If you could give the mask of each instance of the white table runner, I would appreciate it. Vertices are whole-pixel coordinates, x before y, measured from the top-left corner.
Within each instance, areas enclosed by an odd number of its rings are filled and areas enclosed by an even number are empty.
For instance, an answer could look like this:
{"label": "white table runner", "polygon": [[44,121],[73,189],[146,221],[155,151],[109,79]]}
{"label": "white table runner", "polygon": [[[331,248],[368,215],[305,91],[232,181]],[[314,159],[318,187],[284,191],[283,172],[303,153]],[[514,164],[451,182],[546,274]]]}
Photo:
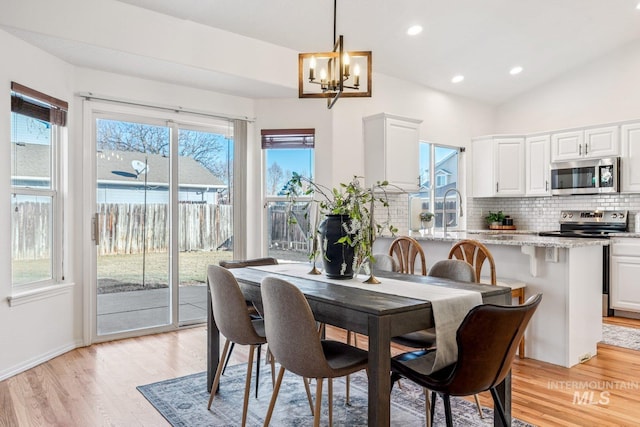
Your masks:
{"label": "white table runner", "polygon": [[482,296],[480,292],[464,290],[387,278],[379,278],[382,283],[376,285],[363,283],[368,276],[360,275],[348,280],[341,280],[329,279],[323,275],[309,275],[308,273],[311,267],[307,264],[281,264],[277,265],[250,267],[258,270],[345,286],[394,295],[419,299],[431,302],[435,325],[437,344],[432,373],[455,362],[457,358],[456,332],[460,324],[470,309],[477,305],[482,304]]}

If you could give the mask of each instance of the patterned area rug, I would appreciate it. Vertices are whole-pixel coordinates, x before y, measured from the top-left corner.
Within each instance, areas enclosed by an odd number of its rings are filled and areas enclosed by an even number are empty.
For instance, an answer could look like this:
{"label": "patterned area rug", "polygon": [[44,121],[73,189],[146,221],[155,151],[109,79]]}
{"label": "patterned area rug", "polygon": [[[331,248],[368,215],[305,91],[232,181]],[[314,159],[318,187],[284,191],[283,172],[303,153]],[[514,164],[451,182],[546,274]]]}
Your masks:
{"label": "patterned area rug", "polygon": [[616,325],[603,324],[603,343],[615,346],[636,350],[640,350],[640,329],[620,326]]}
{"label": "patterned area rug", "polygon": [[[206,390],[206,372],[136,387],[173,426],[236,426],[240,424],[246,371],[246,364],[228,367],[221,381],[220,390],[214,400],[210,412],[206,408],[209,396]],[[284,377],[271,423],[272,426],[309,426],[313,421],[301,378],[287,371]],[[367,426],[367,378],[363,371],[352,375],[350,406],[345,404],[345,384],[343,378],[334,380],[334,402],[333,421],[335,426]],[[400,390],[396,385],[392,393],[391,426],[425,426],[424,395],[421,389],[404,379]],[[480,418],[474,403],[462,399],[451,398],[454,426],[493,426],[493,410],[483,408],[484,419]],[[272,388],[270,373],[268,367],[261,376],[259,398],[255,398],[254,381],[252,387],[247,422],[247,426],[261,426],[268,407]],[[445,425],[442,399],[437,399],[435,425]],[[323,404],[321,424],[328,424],[328,411],[325,382],[323,389]],[[514,418],[513,426],[521,427],[530,425]],[[314,383],[311,391],[315,391]]]}

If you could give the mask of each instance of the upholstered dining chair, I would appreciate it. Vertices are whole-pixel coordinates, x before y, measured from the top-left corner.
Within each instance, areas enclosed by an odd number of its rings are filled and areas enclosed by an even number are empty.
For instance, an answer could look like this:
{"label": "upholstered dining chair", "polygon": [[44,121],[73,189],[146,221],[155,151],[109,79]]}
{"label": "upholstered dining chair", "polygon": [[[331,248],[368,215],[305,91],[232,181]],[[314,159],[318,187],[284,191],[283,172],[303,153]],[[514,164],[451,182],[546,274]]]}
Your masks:
{"label": "upholstered dining chair", "polygon": [[387,254],[381,253],[374,253],[373,255],[374,261],[372,269],[374,272],[377,271],[396,272],[400,270],[397,263],[393,256]]}
{"label": "upholstered dining chair", "polygon": [[[496,268],[494,259],[488,248],[480,242],[472,239],[464,239],[454,244],[449,253],[449,258],[462,260],[473,266],[476,274],[476,283],[482,283],[481,274],[485,260],[489,266],[490,280],[490,284],[503,286],[511,288],[512,298],[518,298],[518,303],[523,305],[525,298],[525,284],[521,282],[506,282],[498,281],[496,273]],[[519,346],[519,357],[524,359],[525,351],[525,340],[523,336]]]}
{"label": "upholstered dining chair", "polygon": [[420,259],[421,275],[427,275],[427,271],[426,260],[424,252],[418,241],[408,236],[399,236],[391,244],[389,251],[389,255],[393,257],[398,265],[399,272],[407,274],[415,274],[417,260]]}
{"label": "upholstered dining chair", "polygon": [[[242,422],[243,427],[246,422],[249,392],[250,388],[254,351],[257,347],[258,358],[257,362],[256,385],[257,391],[259,378],[259,361],[260,347],[267,342],[264,329],[264,323],[262,319],[252,320],[246,308],[245,299],[235,278],[231,272],[220,266],[210,265],[207,271],[213,315],[220,332],[226,338],[223,350],[214,379],[210,397],[207,408],[210,409],[218,388],[223,368],[222,360],[226,357],[230,343],[250,346],[245,387]],[[271,362],[271,370],[275,369],[272,357]]]}
{"label": "upholstered dining chair", "polygon": [[[417,353],[406,353],[393,357],[391,363],[393,375],[399,375],[412,381],[419,385],[432,391],[432,409],[435,405],[436,393],[443,397],[447,427],[453,427],[450,400],[450,396],[464,396],[473,395],[489,390],[494,401],[494,407],[503,425],[508,425],[496,388],[504,379],[509,372],[520,340],[529,322],[542,299],[542,294],[533,295],[524,305],[510,306],[502,306],[490,304],[479,305],[471,309],[458,328],[456,335],[458,350],[458,358],[455,363],[433,373],[429,373],[436,351],[421,350]],[[431,423],[435,411],[431,410]],[[486,334],[489,329],[492,334]]]}
{"label": "upholstered dining chair", "polygon": [[265,419],[264,426],[268,426],[272,415],[285,370],[290,371],[305,378],[316,378],[316,391],[314,417],[314,426],[319,426],[321,410],[323,379],[328,378],[328,393],[329,425],[332,425],[332,400],[333,390],[332,379],[350,374],[368,367],[368,352],[341,342],[321,339],[317,332],[315,319],[308,303],[302,292],[294,285],[284,280],[273,277],[266,277],[261,284],[261,289],[264,311],[265,329],[270,348],[272,353],[281,366],[278,373],[272,397]]}
{"label": "upholstered dining chair", "polygon": [[[279,261],[275,258],[271,257],[264,257],[262,258],[257,258],[241,260],[220,260],[219,263],[220,266],[228,269],[249,267],[252,266],[277,265]],[[247,309],[250,316],[254,319],[259,319],[260,316],[259,312],[252,301],[246,301]],[[235,342],[232,342],[225,361],[224,362],[222,374],[225,372],[235,346]],[[256,399],[258,395],[258,388],[256,385]],[[257,366],[257,374],[259,374],[259,363]],[[258,363],[260,359],[260,354],[258,354]],[[274,374],[272,370],[272,378]]]}

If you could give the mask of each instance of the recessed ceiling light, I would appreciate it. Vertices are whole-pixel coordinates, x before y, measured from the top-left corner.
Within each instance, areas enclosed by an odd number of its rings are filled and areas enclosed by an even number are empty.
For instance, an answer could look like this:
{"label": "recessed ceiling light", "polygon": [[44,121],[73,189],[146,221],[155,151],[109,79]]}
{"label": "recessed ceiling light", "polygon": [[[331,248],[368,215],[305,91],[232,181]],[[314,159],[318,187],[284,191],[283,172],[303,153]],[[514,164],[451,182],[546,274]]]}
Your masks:
{"label": "recessed ceiling light", "polygon": [[512,75],[516,75],[522,72],[523,70],[524,69],[520,66],[515,66],[510,70],[510,74]]}
{"label": "recessed ceiling light", "polygon": [[419,34],[423,31],[423,27],[419,25],[414,25],[410,27],[409,27],[407,31],[407,34],[413,36]]}
{"label": "recessed ceiling light", "polygon": [[464,76],[462,75],[457,75],[453,77],[451,81],[453,82],[451,83],[459,83],[463,81],[464,80]]}
{"label": "recessed ceiling light", "polygon": [[640,2],[639,2],[636,7],[637,10],[640,10]]}

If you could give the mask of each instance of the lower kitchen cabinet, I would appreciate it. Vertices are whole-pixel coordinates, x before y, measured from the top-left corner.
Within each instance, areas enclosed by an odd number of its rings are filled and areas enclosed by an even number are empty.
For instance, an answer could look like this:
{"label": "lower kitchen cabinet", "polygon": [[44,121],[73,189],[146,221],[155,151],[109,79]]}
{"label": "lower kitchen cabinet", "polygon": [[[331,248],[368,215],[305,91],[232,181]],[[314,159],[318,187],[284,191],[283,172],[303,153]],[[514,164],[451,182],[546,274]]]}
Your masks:
{"label": "lower kitchen cabinet", "polygon": [[610,298],[610,306],[615,310],[619,310],[640,313],[640,282],[638,279],[640,276],[640,239],[630,238],[620,238],[612,241],[611,250],[611,254],[610,277],[611,281]]}

